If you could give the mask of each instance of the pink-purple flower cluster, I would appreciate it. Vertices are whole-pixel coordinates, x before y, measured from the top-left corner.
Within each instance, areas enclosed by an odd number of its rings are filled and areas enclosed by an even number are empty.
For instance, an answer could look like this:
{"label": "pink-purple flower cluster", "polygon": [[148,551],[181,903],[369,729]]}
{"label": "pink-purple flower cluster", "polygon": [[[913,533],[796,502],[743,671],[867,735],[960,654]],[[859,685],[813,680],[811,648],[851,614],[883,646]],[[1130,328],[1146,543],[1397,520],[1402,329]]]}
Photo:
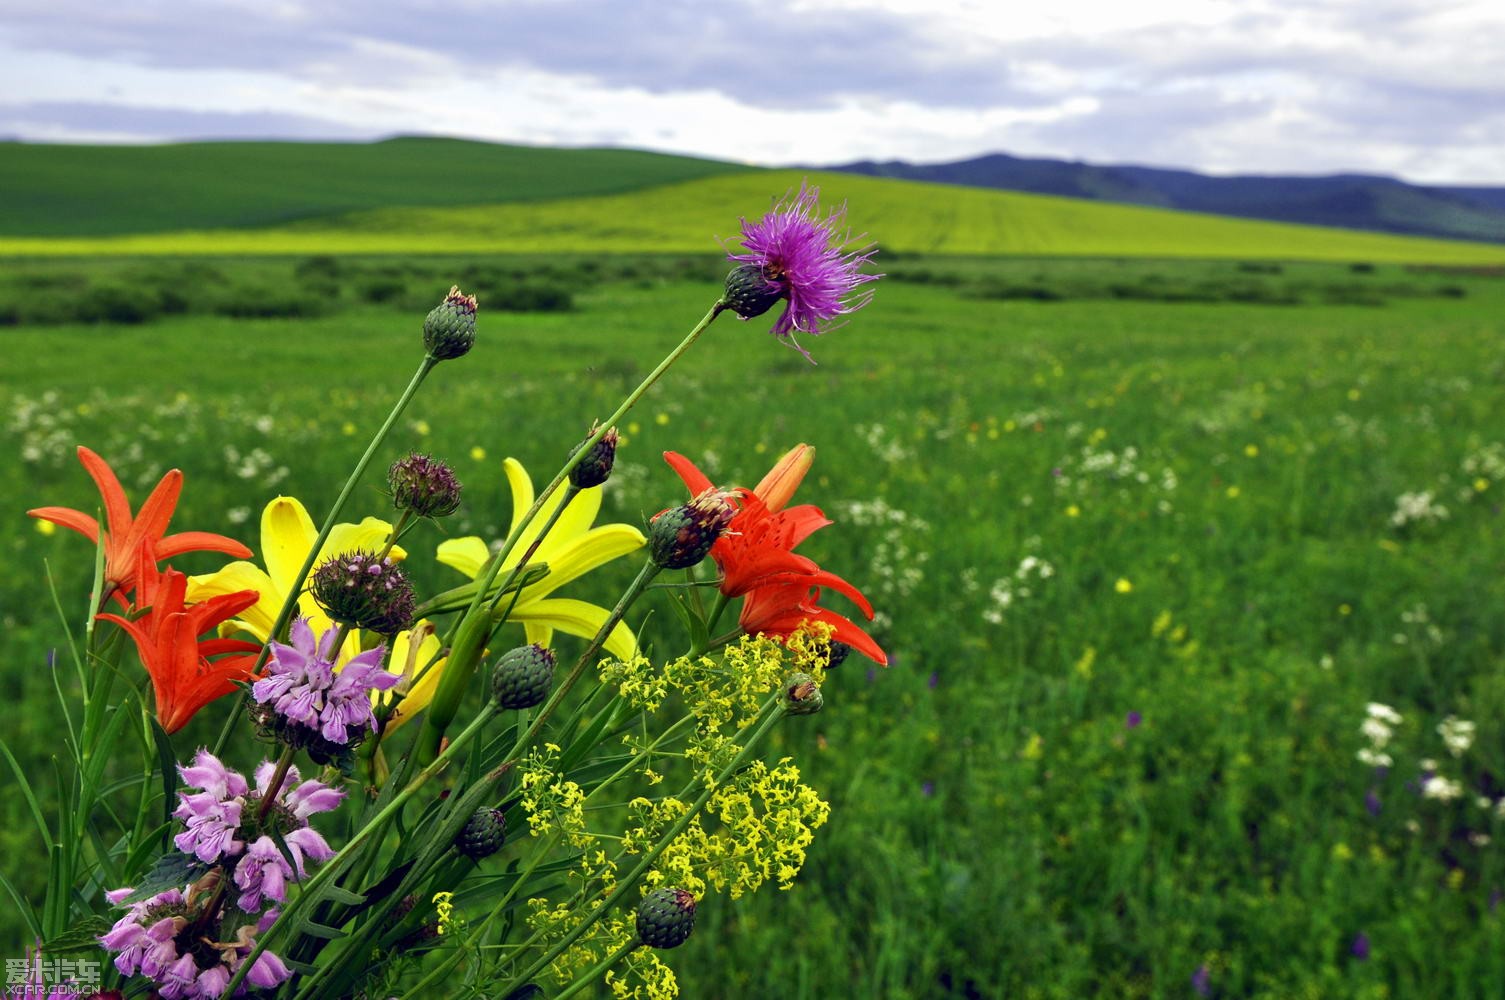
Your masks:
{"label": "pink-purple flower cluster", "polygon": [[[310,816],[336,808],[345,792],[316,780],[301,781],[296,768],[289,766],[275,791],[271,787],[277,767],[266,760],[255,769],[253,784],[202,748],[189,766],[178,767],[185,787],[174,815],[185,827],[173,840],[180,851],[216,868],[184,891],[170,890],[134,904],[99,942],[116,955],[115,964],[124,975],[140,974],[155,980],[160,995],[168,1000],[219,999],[244,957],[254,948],[254,935],[274,921],[277,911],[270,908],[252,923],[242,923],[270,904],[285,902],[287,883],[306,876],[306,861],[324,862],[335,854],[323,837],[309,826]],[[275,986],[291,975],[278,956],[264,951],[248,972],[246,981],[257,987]],[[224,904],[227,879],[239,892],[234,904],[241,918],[230,942],[218,940],[228,917],[237,914]],[[106,894],[111,903],[120,904],[134,892],[128,888]]]}
{"label": "pink-purple flower cluster", "polygon": [[[143,975],[157,982],[157,992],[166,1000],[219,1000],[243,961],[255,946],[254,936],[267,928],[278,917],[275,909],[269,910],[254,924],[244,925],[231,942],[215,942],[206,932],[218,926],[217,919],[206,923],[201,908],[203,904],[190,888],[187,894],[174,888],[130,905],[125,915],[99,940],[103,947],[115,953],[114,965],[124,976]],[[258,988],[272,988],[289,979],[292,973],[275,953],[263,950],[248,970],[245,983]],[[120,905],[134,890],[127,888],[105,893],[110,902]],[[235,995],[247,992],[243,985]]]}
{"label": "pink-purple flower cluster", "polygon": [[384,648],[378,647],[353,656],[338,673],[334,670],[338,628],[330,628],[317,638],[307,619],[298,618],[291,625],[289,645],[272,641],[266,676],[252,684],[252,698],[286,720],[316,732],[320,738],[332,744],[351,745],[373,728],[375,723],[369,692],[394,687],[402,678],[383,669]]}
{"label": "pink-purple flower cluster", "polygon": [[[760,313],[779,298],[787,299],[787,307],[775,322],[770,332],[809,358],[809,353],[794,340],[794,333],[818,335],[830,328],[830,321],[861,308],[872,299],[871,289],[852,294],[863,284],[877,280],[882,275],[861,273],[860,268],[871,260],[877,249],[870,245],[851,252],[843,252],[850,238],[845,230],[838,231],[846,214],[844,206],[821,218],[817,206],[819,189],[803,183],[797,195],[787,198],[755,223],[742,219],[742,243],[747,252],[728,254],[728,260],[742,264],[729,279],[729,289],[737,285],[735,298],[752,305],[746,310],[729,300],[727,305],[745,319]],[[745,286],[748,281],[761,282],[762,294]]]}

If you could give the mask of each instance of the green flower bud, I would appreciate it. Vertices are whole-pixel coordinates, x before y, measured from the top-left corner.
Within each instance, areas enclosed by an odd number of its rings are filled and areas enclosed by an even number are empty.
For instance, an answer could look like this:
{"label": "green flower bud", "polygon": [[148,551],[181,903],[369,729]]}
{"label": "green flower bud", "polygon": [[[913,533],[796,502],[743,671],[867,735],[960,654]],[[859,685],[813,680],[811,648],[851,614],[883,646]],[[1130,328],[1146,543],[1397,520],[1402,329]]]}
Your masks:
{"label": "green flower bud", "polygon": [[569,476],[571,484],[577,488],[582,489],[603,485],[608,479],[614,464],[614,459],[619,437],[616,427],[612,427],[586,452],[582,455],[579,461],[571,470]]}
{"label": "green flower bud", "polygon": [[811,675],[803,672],[795,672],[786,679],[784,686],[783,702],[786,712],[791,715],[809,715],[820,711],[823,706],[823,697],[820,689]]}
{"label": "green flower bud", "polygon": [[639,903],[636,914],[636,931],[640,942],[651,947],[667,949],[677,947],[687,940],[693,929],[696,901],[692,894],[683,889],[664,887],[648,892]]}
{"label": "green flower bud", "polygon": [[452,286],[448,296],[428,314],[423,325],[424,344],[429,354],[437,360],[447,360],[461,357],[469,352],[475,341],[477,302],[474,296],[466,295],[456,286]]}
{"label": "green flower bud", "polygon": [[502,655],[493,667],[491,679],[493,696],[498,706],[505,710],[517,710],[535,707],[546,699],[552,686],[555,658],[551,651],[536,643],[515,648]]}
{"label": "green flower bud", "polygon": [[463,855],[473,860],[479,860],[496,853],[503,845],[505,833],[505,815],[502,809],[482,807],[472,815],[455,839],[455,848]]}
{"label": "green flower bud", "polygon": [[648,537],[651,558],[660,568],[673,570],[689,568],[701,562],[724,531],[736,513],[728,494],[713,488],[707,490],[686,504],[663,511],[650,522]]}

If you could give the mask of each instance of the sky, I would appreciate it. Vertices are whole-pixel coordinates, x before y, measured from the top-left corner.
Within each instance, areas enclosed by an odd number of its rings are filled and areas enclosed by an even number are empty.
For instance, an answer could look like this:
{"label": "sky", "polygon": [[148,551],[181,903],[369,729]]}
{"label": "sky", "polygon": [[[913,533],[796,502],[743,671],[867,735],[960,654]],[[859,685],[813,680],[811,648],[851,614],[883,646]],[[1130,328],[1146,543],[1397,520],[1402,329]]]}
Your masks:
{"label": "sky", "polygon": [[0,137],[53,142],[149,142],[209,138],[368,139],[400,134],[436,134],[543,145],[636,147],[770,165],[823,165],[868,158],[940,162],[991,153],[1186,167],[1217,173],[1382,173],[1426,183],[1505,184],[1505,3],[1498,0],[1056,0],[1027,4],[997,0],[455,0],[441,4],[366,0],[46,0],[0,0]]}

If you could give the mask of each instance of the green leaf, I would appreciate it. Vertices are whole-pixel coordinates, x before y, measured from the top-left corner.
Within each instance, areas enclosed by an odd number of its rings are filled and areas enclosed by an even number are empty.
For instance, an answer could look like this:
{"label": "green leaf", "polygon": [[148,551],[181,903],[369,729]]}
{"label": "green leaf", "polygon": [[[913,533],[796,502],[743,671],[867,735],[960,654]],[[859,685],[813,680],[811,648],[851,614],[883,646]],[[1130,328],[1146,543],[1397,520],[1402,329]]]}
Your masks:
{"label": "green leaf", "polygon": [[112,922],[103,917],[91,914],[80,919],[61,934],[45,942],[40,951],[49,956],[79,952],[93,952],[100,948],[97,938],[111,930]]}
{"label": "green leaf", "polygon": [[544,990],[536,984],[528,983],[510,992],[502,1000],[538,1000],[545,997]]}
{"label": "green leaf", "polygon": [[347,935],[345,931],[309,920],[299,923],[298,930],[302,933],[315,937],[328,940],[336,939]]}
{"label": "green leaf", "polygon": [[9,763],[29,807],[42,839],[43,844],[50,844],[52,840],[51,833],[39,803],[24,772],[4,741],[0,738],[0,749]]}
{"label": "green leaf", "polygon": [[182,887],[197,880],[214,866],[198,861],[195,857],[177,852],[170,852],[161,856],[149,871],[143,877],[134,890],[123,902],[128,903],[139,902],[166,890]]}
{"label": "green leaf", "polygon": [[321,894],[321,898],[346,905],[359,905],[365,903],[367,897],[331,883]]}
{"label": "green leaf", "polygon": [[[177,759],[169,736],[156,717],[152,715],[149,719],[158,754],[158,764],[164,790],[164,820],[170,823],[174,809],[174,799],[178,783]],[[164,850],[168,849],[164,834]]]}
{"label": "green leaf", "polygon": [[19,913],[26,923],[29,936],[34,938],[41,937],[41,925],[33,907],[28,901],[24,899],[3,872],[0,872],[0,886],[4,887],[15,905],[15,912]]}

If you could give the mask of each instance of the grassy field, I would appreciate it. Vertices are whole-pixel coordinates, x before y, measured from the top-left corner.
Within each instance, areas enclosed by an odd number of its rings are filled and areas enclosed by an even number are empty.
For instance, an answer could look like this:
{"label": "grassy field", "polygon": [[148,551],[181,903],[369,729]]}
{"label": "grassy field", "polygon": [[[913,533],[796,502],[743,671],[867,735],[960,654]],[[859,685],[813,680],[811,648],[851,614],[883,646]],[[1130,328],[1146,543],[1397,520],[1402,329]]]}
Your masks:
{"label": "grassy field", "polygon": [[149,146],[95,146],[0,143],[0,192],[4,192],[0,233],[9,236],[87,236],[195,228],[263,226],[375,207],[460,205],[619,192],[730,171],[753,169],[735,164],[630,150],[521,147],[460,140],[410,137],[374,143],[218,142]]}
{"label": "grassy field", "polygon": [[705,253],[717,250],[716,238],[737,237],[736,214],[756,216],[769,208],[769,193],[797,187],[804,179],[820,185],[827,200],[846,200],[863,229],[882,236],[883,246],[899,252],[960,255],[1105,256],[1486,264],[1505,264],[1505,246],[1402,237],[1353,231],[1261,222],[1072,199],[830,174],[775,171],[725,174],[622,193],[463,206],[382,208],[253,229],[186,229],[182,219],[168,231],[135,235],[52,238],[0,237],[0,255],[154,254],[487,253]]}
{"label": "grassy field", "polygon": [[[783,448],[807,440],[820,452],[802,493],[839,523],[810,541],[810,554],[868,591],[894,666],[873,672],[854,659],[832,676],[818,723],[780,737],[835,808],[794,891],[703,903],[695,937],[671,957],[689,997],[1191,997],[1490,997],[1505,989],[1501,796],[1505,796],[1505,521],[1505,280],[1487,275],[1336,266],[906,258],[851,325],[811,343],[815,368],[765,334],[767,322],[722,320],[633,416],[603,519],[635,521],[681,495],[659,452],[679,449],[722,480],[755,481]],[[38,503],[89,504],[92,494],[71,450],[85,442],[113,460],[134,497],[173,464],[188,475],[179,523],[254,540],[255,511],[279,492],[324,506],[416,359],[419,304],[470,268],[496,275],[551,273],[573,296],[553,311],[484,311],[476,352],[442,368],[379,463],[415,446],[455,460],[469,497],[451,531],[495,534],[508,520],[503,455],[541,474],[660,357],[716,296],[715,264],[702,260],[467,259],[319,264],[296,260],[210,260],[230,285],[337,289],[329,311],[268,318],[170,312],[140,323],[26,323],[5,331],[0,420],[8,453],[0,547],[13,569],[0,584],[8,734],[29,772],[43,775],[57,725],[45,655],[60,635],[42,583],[45,563],[71,609],[81,601],[91,553],[67,532],[45,537],[20,512]],[[64,273],[118,288],[159,263],[78,260],[28,265],[40,286]],[[39,885],[24,804],[8,795],[0,851],[29,892]],[[1384,774],[1358,761],[1368,702],[1398,711]],[[912,247],[925,219],[865,202],[861,225]],[[1449,715],[1477,723],[1476,739],[1454,756],[1436,729]],[[449,581],[429,559],[437,534],[408,546],[422,584]],[[378,302],[355,289],[382,276],[402,287]],[[215,728],[208,722],[178,737],[184,751]],[[593,581],[598,601],[614,593],[611,573]]]}

